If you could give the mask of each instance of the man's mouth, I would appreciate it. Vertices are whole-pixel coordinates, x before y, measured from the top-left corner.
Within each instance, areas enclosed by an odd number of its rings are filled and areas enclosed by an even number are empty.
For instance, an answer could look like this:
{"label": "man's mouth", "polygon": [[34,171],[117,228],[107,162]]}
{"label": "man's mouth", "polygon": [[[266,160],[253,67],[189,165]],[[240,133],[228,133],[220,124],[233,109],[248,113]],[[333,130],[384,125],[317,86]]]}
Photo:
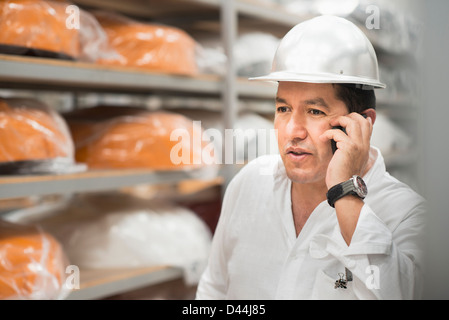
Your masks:
{"label": "man's mouth", "polygon": [[310,155],[311,153],[306,150],[299,148],[293,148],[291,147],[286,150],[286,154],[291,154],[297,156],[306,155]]}
{"label": "man's mouth", "polygon": [[309,153],[301,152],[290,151],[286,154],[290,154],[298,156],[306,154],[307,154]]}
{"label": "man's mouth", "polygon": [[286,151],[286,155],[297,160],[303,159],[305,157],[309,155],[311,155],[311,153],[306,150],[302,149],[294,148],[288,148]]}

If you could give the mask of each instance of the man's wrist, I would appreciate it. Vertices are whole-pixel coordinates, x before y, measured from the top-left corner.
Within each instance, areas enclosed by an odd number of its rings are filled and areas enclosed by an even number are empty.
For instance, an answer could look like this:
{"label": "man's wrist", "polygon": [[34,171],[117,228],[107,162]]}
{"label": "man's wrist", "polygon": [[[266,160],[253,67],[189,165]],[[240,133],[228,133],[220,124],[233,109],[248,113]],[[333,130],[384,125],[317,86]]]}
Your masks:
{"label": "man's wrist", "polygon": [[328,202],[330,206],[335,207],[335,202],[342,198],[347,197],[345,196],[353,195],[362,199],[366,198],[367,192],[367,188],[363,179],[359,176],[355,175],[348,180],[338,184],[334,186],[328,190],[327,195]]}
{"label": "man's wrist", "polygon": [[342,209],[347,207],[350,206],[361,204],[364,205],[364,200],[359,197],[355,195],[348,194],[348,195],[342,197],[335,201],[334,206],[336,210]]}

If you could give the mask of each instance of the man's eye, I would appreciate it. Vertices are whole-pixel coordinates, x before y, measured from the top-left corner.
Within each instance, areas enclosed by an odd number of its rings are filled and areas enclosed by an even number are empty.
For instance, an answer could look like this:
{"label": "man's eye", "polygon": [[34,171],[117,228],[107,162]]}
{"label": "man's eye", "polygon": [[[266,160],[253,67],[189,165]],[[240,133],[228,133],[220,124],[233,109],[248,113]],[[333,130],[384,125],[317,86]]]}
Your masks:
{"label": "man's eye", "polygon": [[311,109],[309,112],[313,115],[325,115],[325,113],[320,110],[315,109]]}
{"label": "man's eye", "polygon": [[277,110],[278,113],[284,113],[288,111],[288,108],[286,107],[278,107]]}

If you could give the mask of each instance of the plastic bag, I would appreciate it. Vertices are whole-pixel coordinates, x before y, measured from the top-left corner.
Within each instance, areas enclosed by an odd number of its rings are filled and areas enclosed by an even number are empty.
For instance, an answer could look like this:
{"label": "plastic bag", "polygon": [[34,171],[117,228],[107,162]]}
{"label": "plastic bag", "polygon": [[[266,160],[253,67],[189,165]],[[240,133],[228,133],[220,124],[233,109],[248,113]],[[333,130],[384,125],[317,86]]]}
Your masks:
{"label": "plastic bag", "polygon": [[0,98],[0,141],[2,142],[0,148],[0,174],[30,173],[45,172],[62,172],[83,170],[83,166],[77,167],[74,163],[74,145],[67,125],[63,118],[56,112],[52,110],[46,105],[38,100],[30,98]]}
{"label": "plastic bag", "polygon": [[94,15],[108,35],[110,44],[120,55],[120,59],[99,59],[98,63],[110,65],[116,65],[132,67],[136,67],[159,72],[186,75],[194,75],[198,73],[197,60],[196,53],[197,45],[194,39],[184,31],[174,27],[151,23],[142,23],[112,12],[96,11]]}
{"label": "plastic bag", "polygon": [[27,209],[16,212],[9,216],[10,221],[17,221],[28,224],[38,224],[61,242],[71,263],[78,266],[81,270],[81,276],[83,269],[106,269],[139,268],[154,266],[176,266],[184,269],[186,282],[191,283],[197,282],[207,263],[212,236],[209,227],[192,211],[167,201],[143,199],[119,192],[105,192],[107,193],[80,194],[75,196],[65,203],[56,206],[44,208],[37,214],[35,209],[31,214],[27,215]]}
{"label": "plastic bag", "polygon": [[79,36],[80,40],[80,53],[78,60],[85,62],[89,62],[96,63],[101,60],[104,59],[111,61],[119,61],[121,57],[111,44],[107,33],[100,24],[93,14],[89,12],[80,9],[80,32]]}
{"label": "plastic bag", "polygon": [[79,30],[76,29],[66,28],[66,20],[68,16],[66,12],[67,3],[55,1],[31,0],[0,0],[0,43],[3,46],[8,46],[4,50],[8,49],[17,54],[26,53],[28,49],[38,50],[34,55],[46,56],[62,58],[76,59],[80,53]]}
{"label": "plastic bag", "polygon": [[[90,121],[87,114],[85,120],[71,118],[69,114],[66,118],[74,138],[76,150],[76,160],[87,164],[89,168],[102,169],[125,168],[140,168],[166,170],[203,167],[216,164],[214,151],[209,142],[203,138],[203,131],[200,125],[180,114],[162,111],[137,111],[130,108],[129,115],[123,115],[100,121]],[[114,113],[115,107],[110,107],[110,112]],[[95,114],[95,107],[90,111]],[[123,109],[116,114],[127,111]]]}
{"label": "plastic bag", "polygon": [[186,209],[179,207],[171,207],[155,206],[151,208],[130,212],[116,212],[108,214],[93,222],[83,224],[66,234],[64,242],[72,260],[81,267],[97,269],[108,268],[126,268],[167,265],[180,267],[184,269],[187,282],[198,282],[200,274],[206,264],[209,250],[210,240],[209,230],[195,214]]}
{"label": "plastic bag", "polygon": [[224,51],[221,39],[216,36],[206,36],[197,36],[196,39],[198,41],[197,50],[197,63],[200,73],[207,74],[212,74],[224,76],[227,71],[227,57]]}
{"label": "plastic bag", "polygon": [[[274,129],[273,121],[268,120],[258,114],[248,111],[238,113],[234,126],[231,130],[232,136],[232,144],[228,141],[232,148],[225,149],[227,156],[231,157],[230,153],[232,152],[232,156],[234,163],[241,164],[252,160],[259,156],[270,154],[278,154],[278,146],[276,133]],[[198,109],[187,109],[177,108],[173,109],[189,118],[200,121],[207,134],[211,129],[220,134],[219,137],[213,140],[217,157],[223,164],[227,160],[223,154],[223,147],[226,141],[231,135],[223,136],[223,131],[231,128],[224,128],[222,116],[220,112],[209,111]]]}
{"label": "plastic bag", "polygon": [[[246,32],[238,36],[233,50],[236,66],[237,76],[250,77],[263,75],[271,72],[272,62],[279,43],[280,39],[268,33],[260,32]],[[227,63],[227,58],[225,54],[221,39],[217,37],[208,37],[204,36],[199,38],[198,60],[198,64],[202,73],[222,75],[226,74]]]}
{"label": "plastic bag", "polygon": [[0,299],[5,300],[40,300],[63,299],[67,296],[71,289],[66,283],[67,276],[66,269],[69,264],[61,245],[53,236],[36,227],[30,226],[25,226],[0,220]]}
{"label": "plastic bag", "polygon": [[0,47],[0,52],[12,54],[25,55],[83,61],[88,62],[94,62],[100,59],[119,59],[118,53],[110,47],[107,35],[93,15],[68,1],[34,0],[0,0]]}
{"label": "plastic bag", "polygon": [[396,154],[405,154],[408,152],[412,151],[412,140],[405,130],[388,118],[387,114],[382,112],[378,111],[371,139],[371,144],[379,148],[383,155],[388,157],[388,156]]}
{"label": "plastic bag", "polygon": [[[405,6],[408,10],[404,10],[404,6],[397,2],[382,0],[359,0],[359,4],[349,18],[362,25],[368,24],[373,24],[372,29],[367,28],[363,29],[375,47],[392,54],[413,56],[419,53],[422,43],[423,24],[417,18],[418,13],[412,4]],[[373,4],[380,11],[367,11]]]}
{"label": "plastic bag", "polygon": [[234,55],[235,57],[238,76],[251,77],[264,75],[270,73],[274,56],[280,41],[277,37],[267,33],[257,32],[253,32],[240,35],[237,40],[234,47]]}
{"label": "plastic bag", "polygon": [[60,157],[72,157],[74,152],[74,148],[67,125],[61,116],[39,100],[28,98],[0,98],[0,130],[2,145],[0,156],[0,161],[28,160],[29,159],[46,159]]}

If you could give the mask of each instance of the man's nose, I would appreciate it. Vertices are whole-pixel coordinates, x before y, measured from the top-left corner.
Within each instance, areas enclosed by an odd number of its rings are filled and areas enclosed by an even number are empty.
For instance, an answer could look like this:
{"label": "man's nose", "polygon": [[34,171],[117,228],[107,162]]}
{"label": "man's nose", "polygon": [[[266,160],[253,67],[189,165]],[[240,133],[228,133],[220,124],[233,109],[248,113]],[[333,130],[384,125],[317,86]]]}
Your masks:
{"label": "man's nose", "polygon": [[305,120],[300,117],[296,116],[297,117],[291,117],[286,126],[286,132],[290,140],[296,139],[300,139],[302,140],[306,139],[307,135],[307,131],[306,124]]}

